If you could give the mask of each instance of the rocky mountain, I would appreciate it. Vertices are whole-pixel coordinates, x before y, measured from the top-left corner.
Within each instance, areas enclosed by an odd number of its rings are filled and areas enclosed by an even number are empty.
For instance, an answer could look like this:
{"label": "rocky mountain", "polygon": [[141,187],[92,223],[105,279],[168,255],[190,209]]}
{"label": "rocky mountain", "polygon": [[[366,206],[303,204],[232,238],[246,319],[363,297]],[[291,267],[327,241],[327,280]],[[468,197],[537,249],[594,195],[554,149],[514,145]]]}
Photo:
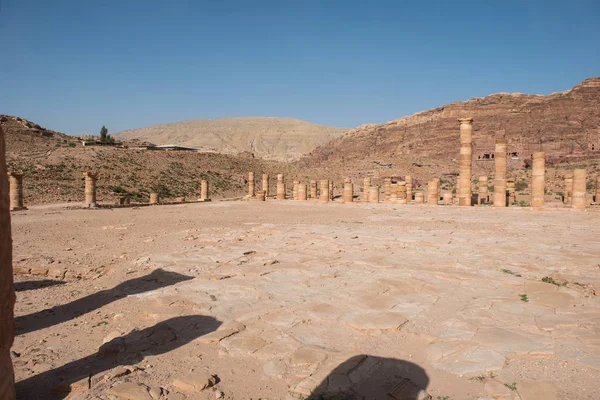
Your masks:
{"label": "rocky mountain", "polygon": [[522,166],[527,163],[534,151],[546,151],[548,164],[583,162],[600,159],[600,78],[590,78],[569,90],[544,96],[518,93],[499,93],[462,102],[453,103],[381,124],[363,125],[318,147],[300,161],[303,166],[354,166],[361,165],[363,169],[415,159],[429,159],[433,162],[448,163],[458,158],[459,146],[459,117],[473,117],[473,146],[474,168],[486,171],[492,166],[495,138],[505,137],[508,141],[508,150],[513,166]]}
{"label": "rocky mountain", "polygon": [[288,161],[295,160],[314,149],[318,146],[344,133],[347,129],[314,124],[292,118],[254,117],[240,118],[196,119],[123,131],[115,134],[118,139],[123,140],[137,139],[158,144],[178,144],[198,147],[205,151],[209,151],[227,154],[234,154],[246,151],[254,153],[255,157],[271,160]]}

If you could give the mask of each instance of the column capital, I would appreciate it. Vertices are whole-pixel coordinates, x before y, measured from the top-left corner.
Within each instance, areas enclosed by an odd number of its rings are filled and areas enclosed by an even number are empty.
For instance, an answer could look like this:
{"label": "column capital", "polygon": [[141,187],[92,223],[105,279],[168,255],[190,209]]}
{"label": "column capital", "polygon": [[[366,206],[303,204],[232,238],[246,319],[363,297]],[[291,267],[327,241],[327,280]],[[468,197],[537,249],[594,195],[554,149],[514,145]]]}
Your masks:
{"label": "column capital", "polygon": [[19,172],[7,172],[7,176],[12,177],[17,179],[21,179],[22,178],[24,174]]}
{"label": "column capital", "polygon": [[466,118],[457,118],[457,121],[462,124],[467,124],[471,125],[473,123],[473,119],[472,117],[468,117]]}
{"label": "column capital", "polygon": [[93,179],[97,178],[98,174],[94,172],[88,171],[86,172],[84,172],[83,175],[85,177],[89,177]]}

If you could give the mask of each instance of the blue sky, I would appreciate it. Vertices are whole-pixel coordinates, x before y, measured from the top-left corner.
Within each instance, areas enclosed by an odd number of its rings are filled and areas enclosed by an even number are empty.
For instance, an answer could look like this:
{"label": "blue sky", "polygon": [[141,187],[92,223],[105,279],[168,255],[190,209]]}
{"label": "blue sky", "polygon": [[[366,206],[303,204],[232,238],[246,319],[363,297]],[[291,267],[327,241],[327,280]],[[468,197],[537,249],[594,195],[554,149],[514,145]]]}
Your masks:
{"label": "blue sky", "polygon": [[104,124],[110,132],[188,119],[246,116],[267,116],[294,117],[323,124],[350,128],[365,123],[380,123],[451,102],[502,91],[546,94],[571,88],[589,76],[600,76],[600,0],[542,1],[462,1],[213,0],[180,1],[128,0],[0,0],[0,114],[19,115],[55,130],[71,134],[97,133]]}

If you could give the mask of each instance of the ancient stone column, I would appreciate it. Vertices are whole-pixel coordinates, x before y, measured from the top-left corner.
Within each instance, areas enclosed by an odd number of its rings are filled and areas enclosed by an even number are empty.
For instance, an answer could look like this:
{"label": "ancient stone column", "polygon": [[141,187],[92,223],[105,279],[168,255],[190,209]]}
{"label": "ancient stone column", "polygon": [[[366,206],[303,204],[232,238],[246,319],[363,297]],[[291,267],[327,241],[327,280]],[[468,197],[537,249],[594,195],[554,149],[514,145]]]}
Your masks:
{"label": "ancient stone column", "polygon": [[210,201],[209,194],[209,184],[207,180],[201,180],[201,190],[200,201],[205,202],[206,202]]}
{"label": "ancient stone column", "polygon": [[443,191],[442,195],[443,203],[443,204],[447,205],[451,205],[452,203],[453,196],[451,191]]}
{"label": "ancient stone column", "polygon": [[572,200],[573,188],[573,171],[569,171],[565,173],[565,178],[564,199],[564,203],[568,205],[571,205]]}
{"label": "ancient stone column", "polygon": [[329,192],[330,200],[333,201],[334,199],[334,185],[333,181],[329,181]]}
{"label": "ancient stone column", "polygon": [[507,160],[507,143],[506,139],[496,139],[495,150],[494,156],[495,160],[494,192],[494,207],[506,207],[506,182]]}
{"label": "ancient stone column", "polygon": [[316,199],[317,197],[317,181],[315,180],[311,180],[310,183],[310,198],[312,199]]}
{"label": "ancient stone column", "polygon": [[248,197],[251,198],[255,196],[255,183],[254,172],[249,172],[248,175]]}
{"label": "ancient stone column", "polygon": [[489,201],[488,196],[489,198],[488,189],[488,177],[486,176],[481,176],[479,177],[478,186],[478,204],[480,205]]}
{"label": "ancient stone column", "polygon": [[508,204],[509,206],[515,203],[516,199],[516,183],[513,177],[512,179],[507,179],[506,184],[507,189],[508,193]]}
{"label": "ancient stone column", "polygon": [[304,183],[299,183],[298,188],[298,200],[302,201],[306,201],[307,199],[307,185]]}
{"label": "ancient stone column", "polygon": [[298,200],[298,191],[299,181],[293,181],[293,200]]}
{"label": "ancient stone column", "polygon": [[84,172],[85,182],[85,200],[84,205],[87,207],[96,207],[96,184],[97,174],[90,172]]}
{"label": "ancient stone column", "polygon": [[440,200],[441,196],[441,179],[439,178],[434,178],[432,179],[436,181],[436,183],[438,190],[438,201]]}
{"label": "ancient stone column", "polygon": [[154,205],[159,204],[160,201],[158,193],[154,192],[150,193],[150,198],[149,203],[150,205]]}
{"label": "ancient stone column", "polygon": [[265,197],[269,197],[269,175],[267,174],[263,174],[262,177],[262,189],[265,193]]}
{"label": "ancient stone column", "polygon": [[364,202],[368,202],[370,193],[371,179],[370,177],[363,179],[363,195],[362,199]]}
{"label": "ancient stone column", "polygon": [[438,205],[438,185],[436,180],[434,179],[433,179],[428,182],[427,193],[427,204],[432,205]]}
{"label": "ancient stone column", "polygon": [[532,191],[531,204],[532,207],[544,207],[545,169],[545,152],[533,152],[532,172],[531,191]]}
{"label": "ancient stone column", "polygon": [[329,180],[321,180],[320,182],[320,186],[319,199],[321,203],[325,203],[329,202],[330,197],[329,196]]}
{"label": "ancient stone column", "polygon": [[406,187],[406,194],[407,202],[411,202],[413,199],[413,185],[412,176],[408,175],[405,177]]}
{"label": "ancient stone column", "polygon": [[344,203],[352,203],[353,201],[353,186],[352,182],[350,178],[346,178],[344,182],[344,186],[343,199]]}
{"label": "ancient stone column", "polygon": [[384,181],[384,201],[390,201],[391,191],[391,178],[385,178]]}
{"label": "ancient stone column", "polygon": [[423,192],[415,192],[415,203],[418,204],[423,204],[424,202],[424,196]]}
{"label": "ancient stone column", "polygon": [[370,186],[369,189],[369,203],[379,203],[379,186]]}
{"label": "ancient stone column", "polygon": [[573,169],[573,179],[572,204],[572,208],[577,209],[585,209],[587,200],[586,197],[586,169]]}
{"label": "ancient stone column", "polygon": [[8,177],[5,160],[5,148],[4,133],[0,126],[0,399],[13,400],[16,398],[14,387],[14,377],[10,353],[10,349],[12,345],[14,336],[14,310],[15,296],[13,285],[12,252],[11,225],[9,207]]}
{"label": "ancient stone column", "polygon": [[278,174],[277,177],[277,191],[276,196],[277,200],[285,200],[286,198],[286,188],[285,186],[283,174]]}
{"label": "ancient stone column", "polygon": [[459,118],[460,126],[460,143],[459,166],[459,179],[460,183],[459,204],[461,206],[471,206],[471,186],[472,164],[472,118]]}
{"label": "ancient stone column", "polygon": [[407,204],[407,197],[406,182],[404,181],[401,181],[397,182],[397,203],[400,204]]}
{"label": "ancient stone column", "polygon": [[8,176],[10,191],[10,210],[12,211],[25,210],[23,199],[23,174],[11,172],[9,171]]}
{"label": "ancient stone column", "polygon": [[390,187],[390,196],[389,201],[392,203],[397,203],[398,197],[398,187],[397,183],[392,183]]}
{"label": "ancient stone column", "polygon": [[598,177],[596,183],[596,189],[595,202],[596,204],[600,204],[600,177]]}

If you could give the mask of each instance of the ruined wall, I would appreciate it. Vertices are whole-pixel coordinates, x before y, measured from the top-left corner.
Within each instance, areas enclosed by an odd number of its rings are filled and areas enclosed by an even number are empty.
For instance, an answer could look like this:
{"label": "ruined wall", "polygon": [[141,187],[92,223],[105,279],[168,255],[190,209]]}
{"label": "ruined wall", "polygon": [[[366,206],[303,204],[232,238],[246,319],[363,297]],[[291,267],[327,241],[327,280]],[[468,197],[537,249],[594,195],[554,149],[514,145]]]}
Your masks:
{"label": "ruined wall", "polygon": [[12,263],[12,250],[11,229],[9,209],[9,193],[8,180],[5,159],[5,151],[4,134],[0,127],[0,399],[7,400],[11,400],[15,398],[14,387],[14,379],[12,365],[10,355],[10,348],[12,344],[14,336],[14,327],[13,310],[15,298],[13,286]]}

